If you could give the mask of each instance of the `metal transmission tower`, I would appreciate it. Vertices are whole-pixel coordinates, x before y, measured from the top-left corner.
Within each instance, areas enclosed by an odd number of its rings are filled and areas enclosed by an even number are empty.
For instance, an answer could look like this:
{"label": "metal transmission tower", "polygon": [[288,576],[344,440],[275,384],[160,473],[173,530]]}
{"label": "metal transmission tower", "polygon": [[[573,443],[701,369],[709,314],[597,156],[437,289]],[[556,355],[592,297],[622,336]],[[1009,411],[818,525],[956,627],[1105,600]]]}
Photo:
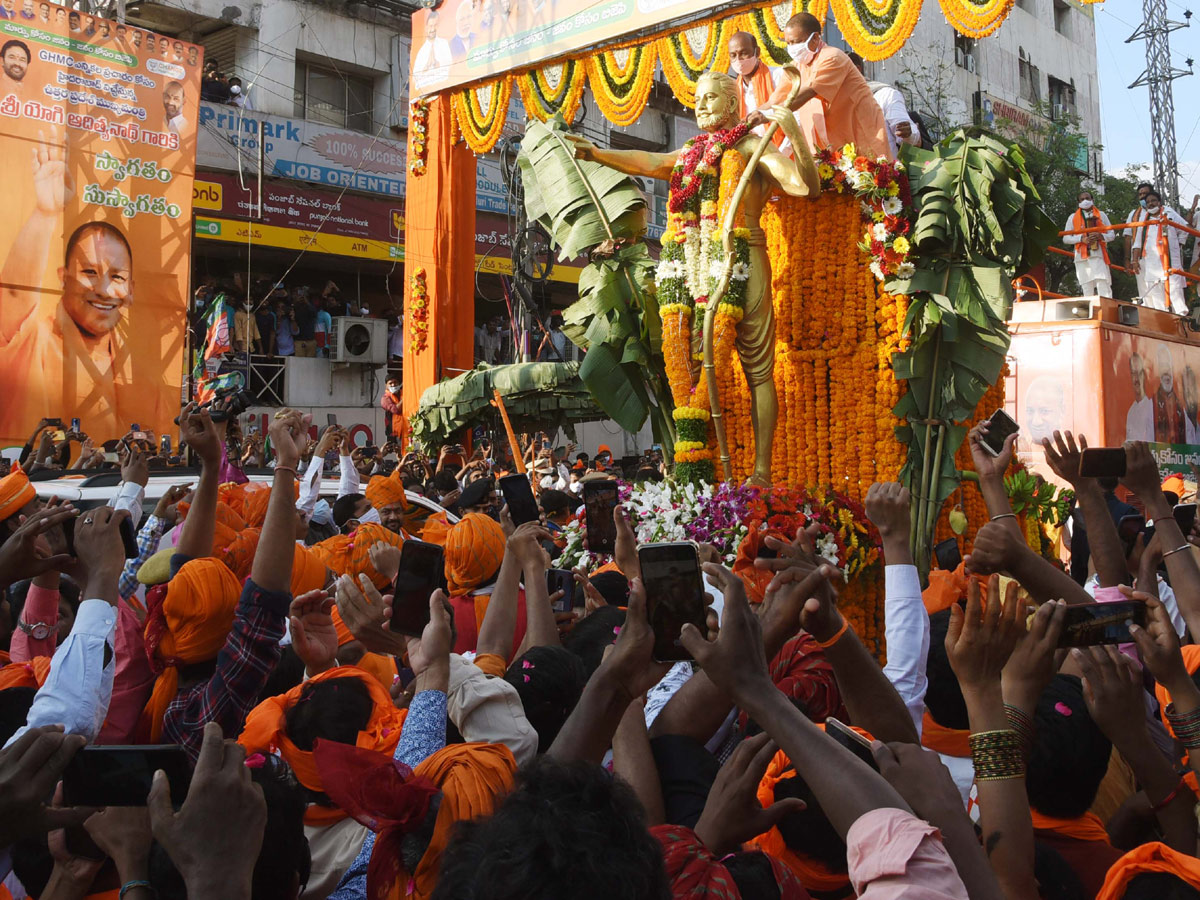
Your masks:
{"label": "metal transmission tower", "polygon": [[1186,11],[1184,23],[1167,19],[1166,0],[1143,0],[1144,20],[1126,41],[1145,40],[1147,68],[1129,87],[1134,88],[1145,85],[1149,88],[1151,123],[1152,131],[1154,180],[1158,189],[1164,193],[1166,202],[1176,206],[1178,202],[1178,173],[1172,80],[1192,74],[1193,59],[1187,59],[1187,70],[1172,67],[1169,45],[1169,32],[1190,26],[1191,10]]}

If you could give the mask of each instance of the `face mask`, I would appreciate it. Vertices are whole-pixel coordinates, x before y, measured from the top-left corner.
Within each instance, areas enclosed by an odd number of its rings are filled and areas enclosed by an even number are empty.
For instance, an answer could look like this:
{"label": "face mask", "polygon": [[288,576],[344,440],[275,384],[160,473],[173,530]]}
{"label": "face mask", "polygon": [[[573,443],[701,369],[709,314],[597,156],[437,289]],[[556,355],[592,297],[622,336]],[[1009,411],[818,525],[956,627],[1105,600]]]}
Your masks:
{"label": "face mask", "polygon": [[234,85],[230,87],[230,91],[232,95],[240,95],[241,91],[241,87],[238,85]]}
{"label": "face mask", "polygon": [[381,524],[380,516],[377,510],[372,507],[364,514],[358,517],[359,524],[365,524],[369,523],[374,524]]}
{"label": "face mask", "polygon": [[1160,211],[1160,207],[1156,205],[1154,206],[1146,206],[1147,212],[1151,215],[1157,215]]}
{"label": "face mask", "polygon": [[1094,204],[1092,200],[1083,200],[1079,202],[1079,208],[1084,210],[1088,210],[1092,209]]}
{"label": "face mask", "polygon": [[811,47],[814,38],[817,38],[819,47],[819,35],[814,32],[805,42],[796,44],[787,44],[787,51],[792,60],[803,65],[811,62],[816,53],[816,48]]}
{"label": "face mask", "polygon": [[735,72],[741,76],[750,76],[756,68],[758,63],[757,58],[744,58],[733,61],[732,66]]}
{"label": "face mask", "polygon": [[1141,208],[1145,209],[1147,205],[1146,200],[1144,199],[1139,199],[1139,204]]}

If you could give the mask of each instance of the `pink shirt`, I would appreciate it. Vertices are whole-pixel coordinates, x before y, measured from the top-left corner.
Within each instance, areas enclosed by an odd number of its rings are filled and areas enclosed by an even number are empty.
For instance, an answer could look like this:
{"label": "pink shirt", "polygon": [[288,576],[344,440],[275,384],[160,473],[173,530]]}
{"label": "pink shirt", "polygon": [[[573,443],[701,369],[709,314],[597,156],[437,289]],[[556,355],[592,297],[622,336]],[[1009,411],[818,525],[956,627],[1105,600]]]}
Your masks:
{"label": "pink shirt", "polygon": [[907,812],[893,808],[879,808],[865,814],[855,821],[846,835],[848,872],[858,900],[969,900],[966,888],[941,840],[939,829]]}
{"label": "pink shirt", "polygon": [[58,605],[61,593],[56,589],[49,589],[30,584],[20,618],[27,624],[34,624],[42,622],[50,626],[50,632],[44,640],[35,640],[19,628],[14,628],[11,638],[10,653],[12,663],[25,662],[39,656],[53,656],[57,639]]}

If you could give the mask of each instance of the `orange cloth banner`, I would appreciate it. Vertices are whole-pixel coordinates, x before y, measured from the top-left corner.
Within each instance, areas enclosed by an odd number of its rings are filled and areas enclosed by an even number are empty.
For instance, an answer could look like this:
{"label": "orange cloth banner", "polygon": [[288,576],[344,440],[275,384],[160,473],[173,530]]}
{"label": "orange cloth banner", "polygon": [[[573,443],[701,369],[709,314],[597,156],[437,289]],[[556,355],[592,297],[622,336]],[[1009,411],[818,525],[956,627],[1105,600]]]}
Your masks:
{"label": "orange cloth banner", "polygon": [[[405,351],[403,363],[403,411],[406,419],[416,412],[422,392],[444,378],[453,377],[474,366],[474,300],[476,156],[453,133],[451,104],[448,96],[431,99],[429,111],[426,172],[420,176],[408,176],[405,212]],[[412,288],[417,270],[424,270],[428,307],[419,313],[412,306]],[[412,328],[423,319],[427,328],[424,348],[415,352]]]}
{"label": "orange cloth banner", "polygon": [[42,416],[81,417],[81,429],[99,441],[122,435],[134,424],[165,433],[179,406],[191,235],[191,200],[195,161],[202,55],[200,47],[44,1],[0,20],[0,164],[5,172],[5,215],[0,218],[0,379],[6,399],[0,406],[0,441],[24,442]]}

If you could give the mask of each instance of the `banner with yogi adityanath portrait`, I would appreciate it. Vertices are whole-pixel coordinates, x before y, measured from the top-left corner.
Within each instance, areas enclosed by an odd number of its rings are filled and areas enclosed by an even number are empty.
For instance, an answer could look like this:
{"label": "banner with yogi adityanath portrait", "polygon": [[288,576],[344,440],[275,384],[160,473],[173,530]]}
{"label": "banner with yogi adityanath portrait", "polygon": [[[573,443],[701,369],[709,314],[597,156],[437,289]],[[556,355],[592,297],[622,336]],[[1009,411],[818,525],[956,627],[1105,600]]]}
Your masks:
{"label": "banner with yogi adityanath portrait", "polygon": [[41,0],[0,0],[0,172],[5,200],[0,222],[0,444],[23,444],[42,417],[81,418],[81,429],[98,443],[125,434],[133,424],[165,433],[179,409],[184,344],[202,51],[194,45]]}

